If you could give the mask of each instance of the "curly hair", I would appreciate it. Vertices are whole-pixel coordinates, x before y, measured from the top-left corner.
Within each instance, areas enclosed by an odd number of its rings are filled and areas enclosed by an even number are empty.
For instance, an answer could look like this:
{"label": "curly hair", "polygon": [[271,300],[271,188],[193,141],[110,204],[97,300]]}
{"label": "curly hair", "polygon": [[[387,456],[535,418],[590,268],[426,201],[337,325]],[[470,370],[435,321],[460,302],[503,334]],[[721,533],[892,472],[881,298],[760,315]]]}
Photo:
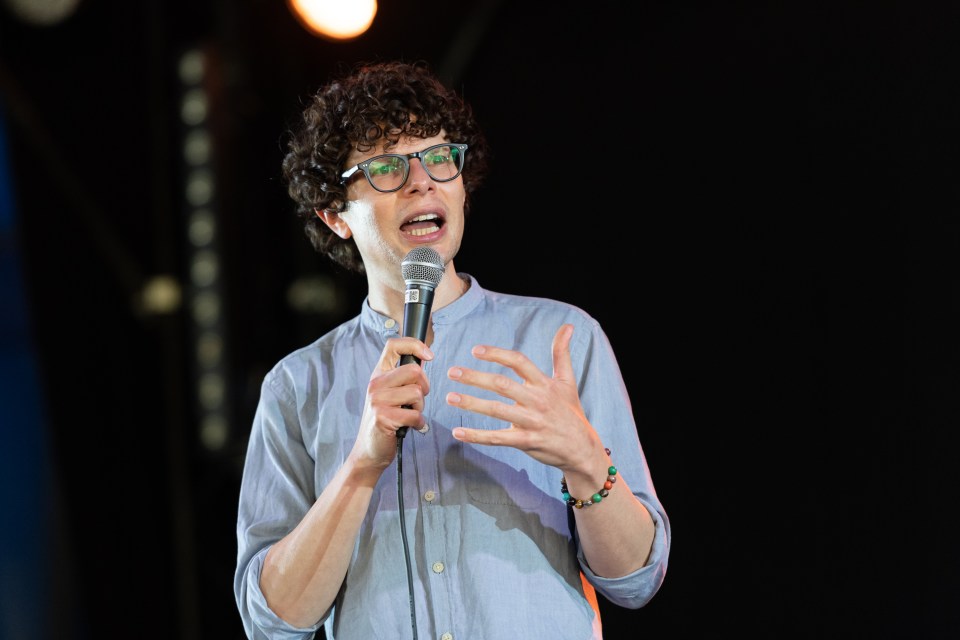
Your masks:
{"label": "curly hair", "polygon": [[348,270],[364,274],[363,262],[352,238],[345,240],[336,235],[317,215],[316,211],[325,210],[340,213],[347,207],[346,187],[340,179],[347,158],[353,148],[363,152],[370,151],[383,141],[388,149],[405,136],[425,138],[436,136],[443,130],[450,141],[468,144],[462,178],[466,194],[465,213],[469,208],[470,194],[478,188],[486,175],[488,152],[486,140],[473,115],[471,107],[454,91],[446,87],[424,62],[393,62],[357,64],[352,73],[331,81],[312,96],[297,126],[288,131],[287,153],[282,163],[282,171],[288,193],[296,205],[295,213],[303,222],[305,232],[314,249]]}

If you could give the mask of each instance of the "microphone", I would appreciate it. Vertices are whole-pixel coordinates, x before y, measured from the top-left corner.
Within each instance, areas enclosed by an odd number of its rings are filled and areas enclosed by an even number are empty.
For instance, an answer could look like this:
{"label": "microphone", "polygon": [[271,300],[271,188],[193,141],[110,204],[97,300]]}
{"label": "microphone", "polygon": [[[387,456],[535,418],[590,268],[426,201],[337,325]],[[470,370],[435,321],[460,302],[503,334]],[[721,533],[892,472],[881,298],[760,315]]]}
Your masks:
{"label": "microphone", "polygon": [[[443,260],[436,250],[425,246],[412,249],[401,263],[402,276],[406,284],[403,326],[403,337],[414,337],[422,341],[426,340],[428,325],[436,286],[440,283],[444,273]],[[406,354],[401,356],[399,364],[403,365],[413,362],[420,364],[421,360],[413,355]],[[401,427],[397,432],[397,437],[402,438],[406,435],[407,427]]]}

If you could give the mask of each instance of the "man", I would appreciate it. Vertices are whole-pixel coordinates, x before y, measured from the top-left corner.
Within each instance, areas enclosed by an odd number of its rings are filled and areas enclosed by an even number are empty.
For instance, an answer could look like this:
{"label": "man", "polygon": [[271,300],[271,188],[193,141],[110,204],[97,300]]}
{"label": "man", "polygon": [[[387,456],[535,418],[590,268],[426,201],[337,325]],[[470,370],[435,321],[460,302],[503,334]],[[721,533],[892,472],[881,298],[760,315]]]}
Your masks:
{"label": "man", "polygon": [[[364,66],[320,89],[306,108],[299,129],[291,134],[283,167],[289,190],[313,246],[342,266],[367,274],[368,295],[358,316],[282,359],[265,378],[249,442],[240,496],[235,592],[245,628],[250,638],[312,638],[321,627],[330,640],[419,637],[450,640],[555,639],[598,639],[603,636],[596,590],[616,605],[639,609],[653,597],[664,580],[670,546],[669,520],[657,497],[638,437],[630,402],[610,344],[598,323],[582,310],[559,301],[493,293],[454,267],[471,195],[486,171],[487,145],[468,105],[421,65],[393,62]],[[402,334],[406,288],[400,263],[416,248],[435,250],[443,273],[435,288],[425,342]],[[400,365],[403,355],[420,361]]]}

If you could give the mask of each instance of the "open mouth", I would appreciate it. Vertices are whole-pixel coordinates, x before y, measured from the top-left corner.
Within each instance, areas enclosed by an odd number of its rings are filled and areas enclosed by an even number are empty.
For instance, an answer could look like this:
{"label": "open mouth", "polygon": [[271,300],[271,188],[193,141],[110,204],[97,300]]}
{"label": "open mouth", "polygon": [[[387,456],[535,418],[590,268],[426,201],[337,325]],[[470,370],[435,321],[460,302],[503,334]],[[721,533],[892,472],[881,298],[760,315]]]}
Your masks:
{"label": "open mouth", "polygon": [[439,231],[443,223],[442,218],[436,214],[431,213],[421,215],[414,218],[401,225],[402,231],[414,236],[424,236]]}

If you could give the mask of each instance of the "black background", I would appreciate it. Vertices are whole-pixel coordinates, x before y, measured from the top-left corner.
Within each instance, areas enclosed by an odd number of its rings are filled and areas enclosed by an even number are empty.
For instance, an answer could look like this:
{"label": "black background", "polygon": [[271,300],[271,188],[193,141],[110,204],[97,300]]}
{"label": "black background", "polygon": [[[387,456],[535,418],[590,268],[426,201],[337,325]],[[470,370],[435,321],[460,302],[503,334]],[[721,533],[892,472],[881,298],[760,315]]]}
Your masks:
{"label": "black background", "polygon": [[[951,2],[457,2],[383,1],[371,32],[349,43],[331,43],[304,32],[282,2],[86,0],[67,22],[49,27],[30,25],[0,11],[0,97],[6,110],[24,275],[49,427],[58,543],[50,638],[243,638],[233,595],[236,501],[242,458],[260,380],[274,361],[356,313],[365,283],[335,270],[308,247],[279,179],[283,132],[308,94],[345,63],[391,57],[426,60],[471,101],[493,147],[492,174],[475,201],[458,265],[490,289],[562,299],[590,311],[607,330],[627,380],[655,484],[674,525],[674,545],[666,581],[653,602],[634,612],[603,605],[609,638],[619,626],[648,637],[955,637],[960,630],[955,532],[955,432],[958,422],[958,134],[960,130],[960,8]],[[233,418],[230,441],[215,453],[201,446],[193,410],[188,312],[147,318],[130,304],[147,277],[165,273],[187,281],[176,60],[189,47],[202,47],[217,63],[212,77]],[[287,289],[304,276],[333,277],[346,303],[339,313],[297,314],[287,303]]]}

